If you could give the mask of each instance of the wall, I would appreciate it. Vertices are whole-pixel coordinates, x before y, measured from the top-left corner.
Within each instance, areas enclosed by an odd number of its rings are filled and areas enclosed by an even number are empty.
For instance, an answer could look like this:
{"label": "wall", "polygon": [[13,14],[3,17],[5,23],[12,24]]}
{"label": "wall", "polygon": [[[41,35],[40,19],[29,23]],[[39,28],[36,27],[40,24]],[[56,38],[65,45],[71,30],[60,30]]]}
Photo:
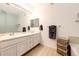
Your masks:
{"label": "wall", "polygon": [[64,37],[68,38],[68,36],[79,36],[79,23],[75,23],[75,20],[79,19],[76,17],[77,12],[78,14],[79,12],[79,4],[69,4],[67,3],[63,4],[65,3],[61,3],[59,4],[57,3],[52,5],[48,4],[38,4],[35,10],[38,16],[40,19],[40,25],[41,23],[44,27],[44,30],[40,33],[42,33],[42,44],[46,45],[53,48],[56,48],[56,40],[53,40],[49,39],[49,37],[48,32],[49,34],[48,30],[49,30],[48,26],[53,25],[57,25],[57,36],[60,37]]}
{"label": "wall", "polygon": [[[23,26],[27,26],[30,25],[30,19],[33,18],[40,18],[39,23],[40,21],[40,25],[41,23],[44,27],[44,29],[45,30],[41,31],[42,37],[42,42],[41,40],[42,44],[43,44],[49,47],[56,48],[56,40],[49,39],[49,34],[48,36],[49,32],[48,33],[49,29],[48,26],[53,25],[57,25],[57,37],[63,37],[68,38],[68,36],[79,36],[79,23],[77,23],[74,21],[78,19],[76,16],[77,13],[79,13],[79,4],[75,3],[77,4],[70,4],[66,3],[65,4],[63,3],[62,3],[58,4],[60,3],[55,3],[52,5],[44,3],[39,3],[41,4],[37,4],[35,7],[35,9],[33,13],[33,14],[28,15],[23,17],[21,15],[19,23],[21,24],[20,27],[19,31],[20,30],[23,30],[21,29]],[[33,30],[37,29],[39,28],[33,28]]]}
{"label": "wall", "polygon": [[[18,30],[19,32],[22,32],[22,29],[23,27],[26,27],[26,33],[28,30],[27,28],[28,28],[28,26],[31,26],[30,21],[32,19],[38,18],[36,15],[38,15],[36,14],[36,10],[34,11],[34,8],[30,4],[24,4],[24,6],[22,5],[20,5],[27,9],[26,10],[28,10],[28,11],[26,11],[26,12],[19,15],[19,17],[18,17],[18,25],[20,25],[18,26]],[[38,27],[32,27],[32,28],[30,28],[30,31],[38,31],[39,29]],[[31,6],[30,8],[29,6]],[[32,8],[31,8],[32,7]],[[27,8],[28,8],[28,9]],[[33,11],[33,12],[32,12]]]}

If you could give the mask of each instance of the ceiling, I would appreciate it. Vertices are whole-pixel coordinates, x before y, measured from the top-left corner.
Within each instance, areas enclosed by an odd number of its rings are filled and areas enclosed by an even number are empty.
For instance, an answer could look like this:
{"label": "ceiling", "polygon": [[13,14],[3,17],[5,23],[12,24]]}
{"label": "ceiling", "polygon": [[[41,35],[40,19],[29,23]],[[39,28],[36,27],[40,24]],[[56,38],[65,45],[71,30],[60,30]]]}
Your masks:
{"label": "ceiling", "polygon": [[21,8],[19,8],[16,6],[12,4],[4,3],[0,3],[0,10],[7,11],[5,12],[10,13],[18,15],[24,13],[23,9],[22,11]]}
{"label": "ceiling", "polygon": [[23,14],[27,12],[28,12],[32,13],[35,8],[40,6],[40,5],[44,4],[48,5],[45,3],[26,3],[22,4],[20,3],[21,4],[8,3],[0,3],[0,9],[6,11],[8,13],[10,13],[18,15]]}

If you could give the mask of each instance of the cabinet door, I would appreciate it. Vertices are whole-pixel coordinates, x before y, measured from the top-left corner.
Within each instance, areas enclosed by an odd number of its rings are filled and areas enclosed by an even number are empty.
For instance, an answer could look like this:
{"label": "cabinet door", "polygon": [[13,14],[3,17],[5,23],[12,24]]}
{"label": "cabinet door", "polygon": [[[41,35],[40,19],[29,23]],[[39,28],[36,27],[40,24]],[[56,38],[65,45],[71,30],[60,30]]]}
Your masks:
{"label": "cabinet door", "polygon": [[39,42],[40,44],[40,34],[36,34],[35,36],[34,34],[34,43],[35,47]]}
{"label": "cabinet door", "polygon": [[16,56],[16,45],[14,45],[1,49],[1,56]]}
{"label": "cabinet door", "polygon": [[26,51],[30,50],[31,48],[31,40],[29,36],[27,37],[26,38]]}
{"label": "cabinet door", "polygon": [[37,39],[35,40],[37,40],[37,44],[40,43],[41,39],[41,35],[39,34],[36,35]]}
{"label": "cabinet door", "polygon": [[26,41],[23,41],[17,44],[17,55],[19,56],[25,53],[26,51]]}
{"label": "cabinet door", "polygon": [[32,48],[38,44],[39,42],[40,44],[40,34],[35,34],[31,36],[30,35],[30,39],[31,43],[30,41],[31,48]]}
{"label": "cabinet door", "polygon": [[32,36],[28,36],[28,40],[27,38],[28,42],[29,49],[33,48],[33,39],[32,41],[33,37]]}
{"label": "cabinet door", "polygon": [[33,39],[31,35],[30,40],[30,48],[33,48]]}
{"label": "cabinet door", "polygon": [[33,40],[33,46],[36,46],[37,44],[37,37],[38,36],[34,35]]}

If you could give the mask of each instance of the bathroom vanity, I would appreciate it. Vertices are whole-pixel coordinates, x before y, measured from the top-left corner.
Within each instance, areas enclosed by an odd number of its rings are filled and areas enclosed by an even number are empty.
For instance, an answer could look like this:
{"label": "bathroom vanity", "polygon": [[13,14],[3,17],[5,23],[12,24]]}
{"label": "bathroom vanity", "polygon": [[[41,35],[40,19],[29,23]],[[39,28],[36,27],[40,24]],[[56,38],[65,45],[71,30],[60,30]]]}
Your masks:
{"label": "bathroom vanity", "polygon": [[15,33],[12,35],[7,35],[9,34],[0,36],[0,55],[3,56],[18,56],[22,55],[33,48],[34,47],[39,44],[41,39],[41,35],[40,32],[33,32],[35,33],[30,32],[26,33],[27,32],[23,33]]}

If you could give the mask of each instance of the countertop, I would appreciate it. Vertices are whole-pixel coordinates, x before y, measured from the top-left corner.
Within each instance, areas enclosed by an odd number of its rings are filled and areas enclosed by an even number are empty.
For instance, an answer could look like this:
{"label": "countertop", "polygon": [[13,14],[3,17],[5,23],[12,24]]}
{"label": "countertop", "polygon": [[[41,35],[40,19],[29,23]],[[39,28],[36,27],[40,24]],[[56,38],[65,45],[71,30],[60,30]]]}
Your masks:
{"label": "countertop", "polygon": [[8,33],[6,33],[1,35],[0,33],[0,42],[12,39],[21,37],[26,36],[32,35],[38,33],[40,33],[40,31],[36,31],[38,32],[16,32],[12,34]]}

